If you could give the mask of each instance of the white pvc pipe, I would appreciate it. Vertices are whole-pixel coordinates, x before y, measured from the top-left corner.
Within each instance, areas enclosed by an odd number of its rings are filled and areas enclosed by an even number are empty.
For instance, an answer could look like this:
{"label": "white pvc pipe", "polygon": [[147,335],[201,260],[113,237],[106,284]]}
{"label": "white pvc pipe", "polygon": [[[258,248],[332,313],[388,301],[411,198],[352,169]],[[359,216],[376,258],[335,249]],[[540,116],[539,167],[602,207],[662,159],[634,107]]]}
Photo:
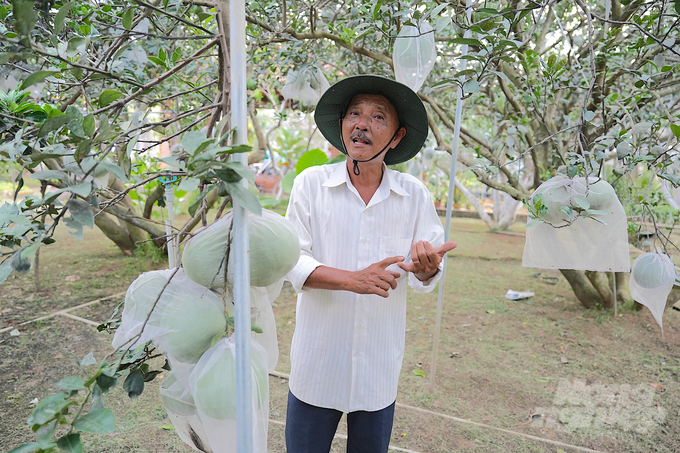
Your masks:
{"label": "white pvc pipe", "polygon": [[[234,252],[234,287],[235,321],[237,412],[237,453],[253,453],[253,422],[251,372],[250,329],[251,331],[248,214],[242,205],[234,202],[233,209],[234,235],[232,245]],[[246,58],[246,41],[245,0],[229,0],[230,31],[231,83],[231,119],[234,130],[234,144],[247,144]],[[238,153],[233,156],[235,160],[247,165],[247,153]],[[241,183],[246,186],[247,181],[243,179]]]}
{"label": "white pvc pipe", "polygon": [[167,211],[168,213],[166,221],[166,240],[168,257],[169,269],[174,269],[177,265],[176,254],[175,239],[172,235],[172,228],[174,224],[174,210],[173,206],[174,198],[174,191],[171,184],[167,184],[165,187],[165,194]]}
{"label": "white pvc pipe", "polygon": [[[456,107],[454,133],[454,137],[452,145],[452,152],[451,165],[449,177],[449,192],[447,202],[445,228],[445,242],[449,241],[453,196],[455,185],[457,156],[458,152],[462,112],[462,88],[459,86]],[[430,369],[430,391],[433,392],[436,374],[439,341],[441,325],[444,285],[446,276],[447,264],[447,259],[445,255],[443,262],[442,276],[439,282],[437,309],[433,343],[433,350],[432,363]],[[471,10],[472,0],[467,0],[466,7],[466,12],[469,23],[471,20],[472,8]],[[461,71],[465,69],[467,60],[462,58],[461,59],[458,70]],[[461,56],[467,55],[468,49],[468,44],[463,44],[461,48]],[[471,32],[467,29],[463,37],[468,38]]]}

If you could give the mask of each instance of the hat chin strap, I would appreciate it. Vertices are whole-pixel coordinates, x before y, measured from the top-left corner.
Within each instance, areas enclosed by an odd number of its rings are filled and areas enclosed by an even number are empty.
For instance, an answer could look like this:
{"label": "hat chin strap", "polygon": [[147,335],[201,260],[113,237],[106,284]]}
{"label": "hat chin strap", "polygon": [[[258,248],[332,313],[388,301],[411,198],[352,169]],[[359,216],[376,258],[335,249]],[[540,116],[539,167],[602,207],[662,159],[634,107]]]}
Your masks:
{"label": "hat chin strap", "polygon": [[357,176],[361,175],[360,174],[358,163],[362,163],[371,161],[375,159],[387,149],[391,143],[396,137],[397,134],[401,128],[401,126],[399,126],[385,147],[371,158],[366,160],[358,160],[349,155],[346,145],[344,141],[344,137],[342,133],[342,118],[340,119],[341,127],[341,138],[342,144],[344,148],[345,153],[353,162],[353,173]]}

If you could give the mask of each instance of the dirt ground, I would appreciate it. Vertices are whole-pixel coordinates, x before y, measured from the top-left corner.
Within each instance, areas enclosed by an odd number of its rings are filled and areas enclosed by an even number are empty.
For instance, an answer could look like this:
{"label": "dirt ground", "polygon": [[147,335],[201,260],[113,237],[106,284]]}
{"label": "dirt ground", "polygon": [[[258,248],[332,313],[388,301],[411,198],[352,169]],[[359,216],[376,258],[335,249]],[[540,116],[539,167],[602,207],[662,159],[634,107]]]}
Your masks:
{"label": "dirt ground", "polygon": [[[563,451],[680,452],[680,312],[669,309],[664,316],[664,336],[648,310],[634,311],[630,302],[618,308],[618,312],[582,309],[560,272],[525,268],[520,264],[524,243],[523,224],[513,226],[514,234],[489,233],[479,220],[454,219],[450,236],[460,244],[448,258],[434,392],[430,388],[437,294],[409,295],[406,353],[401,375],[392,442],[395,451],[438,452],[558,452]],[[99,361],[111,352],[109,333],[98,333],[93,325],[105,321],[123,298],[122,293],[141,272],[166,266],[148,259],[125,257],[97,231],[88,231],[82,242],[62,233],[57,243],[40,251],[40,288],[36,289],[34,273],[11,276],[0,288],[0,404],[0,449],[4,451],[35,438],[26,423],[36,401],[58,390],[53,383],[79,371],[75,359],[92,352]],[[83,435],[87,452],[190,452],[172,429],[158,394],[159,380],[154,380],[137,400],[129,400],[118,384],[104,399],[117,416],[116,432],[109,435]],[[274,304],[280,349],[278,373],[289,373],[289,347],[295,324],[295,295],[288,284]],[[270,376],[269,451],[283,453],[287,379]],[[535,292],[532,298],[513,301],[504,298],[507,289]],[[34,322],[35,318],[97,300],[94,304]],[[333,452],[345,451],[341,437],[334,442]]]}

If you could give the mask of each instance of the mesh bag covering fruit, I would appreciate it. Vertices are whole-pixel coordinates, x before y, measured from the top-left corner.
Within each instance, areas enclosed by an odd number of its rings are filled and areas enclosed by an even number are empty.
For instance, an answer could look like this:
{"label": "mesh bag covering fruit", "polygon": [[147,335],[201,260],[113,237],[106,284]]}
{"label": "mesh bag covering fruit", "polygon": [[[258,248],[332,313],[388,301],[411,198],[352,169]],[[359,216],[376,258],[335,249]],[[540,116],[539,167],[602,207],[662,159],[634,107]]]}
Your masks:
{"label": "mesh bag covering fruit", "polygon": [[[209,443],[214,453],[236,453],[237,422],[236,417],[236,368],[235,351],[236,347],[234,337],[221,339],[201,357],[190,376],[190,386],[193,399]],[[252,365],[251,369],[253,449],[253,453],[266,453],[269,410],[269,394],[266,351],[255,341],[251,339],[251,347]]]}
{"label": "mesh bag covering fruit", "polygon": [[262,333],[252,332],[252,338],[256,341],[266,350],[268,359],[267,367],[269,372],[274,371],[278,360],[279,352],[276,328],[276,322],[271,303],[273,301],[269,296],[267,288],[255,287],[251,287],[251,315],[252,323],[258,326],[262,329]]}
{"label": "mesh bag covering fruit", "polygon": [[434,66],[437,54],[435,43],[433,28],[426,22],[420,20],[419,27],[411,26],[403,26],[395,41],[393,53],[393,59],[395,76],[396,80],[408,86],[416,92],[421,88],[425,80]]}
{"label": "mesh bag covering fruit", "polygon": [[657,322],[663,331],[662,318],[666,305],[667,299],[671,291],[675,281],[676,275],[675,267],[669,256],[658,251],[643,254],[636,258],[633,264],[629,284],[629,289],[634,300],[648,307]]}
{"label": "mesh bag covering fruit", "polygon": [[309,107],[315,106],[323,94],[330,86],[330,85],[322,71],[317,67],[310,65],[304,65],[298,70],[290,70],[287,74],[286,83],[282,89],[282,93],[284,98],[298,101],[302,105]]}
{"label": "mesh bag covering fruit", "polygon": [[[543,204],[549,208],[544,217],[546,223],[526,228],[526,239],[523,257],[523,266],[528,267],[618,272],[627,272],[631,269],[627,231],[627,220],[625,212],[612,186],[604,180],[589,178],[587,185],[585,178],[579,177],[571,179],[563,176],[556,176],[540,185],[531,197],[532,204],[539,193],[543,195]],[[595,215],[607,223],[603,224],[591,218],[579,217],[569,225],[569,216],[559,208],[579,205],[578,200],[584,197],[590,205],[588,209],[611,213]]]}
{"label": "mesh bag covering fruit", "polygon": [[170,371],[160,386],[160,391],[161,399],[170,420],[175,430],[183,441],[193,449],[197,451],[202,451],[208,453],[212,453],[208,443],[207,436],[201,422],[188,386],[188,383],[184,384],[178,379],[174,371]]}
{"label": "mesh bag covering fruit", "polygon": [[[262,216],[249,214],[249,230],[250,282],[251,286],[266,287],[279,281],[296,265],[300,254],[299,238],[292,224],[280,215],[268,210],[262,210]],[[195,235],[186,245],[182,253],[182,264],[188,276],[196,282],[219,292],[225,292],[225,254],[234,232],[230,233],[233,215],[229,213]],[[233,283],[233,249],[230,248],[227,276],[227,283],[230,287]]]}
{"label": "mesh bag covering fruit", "polygon": [[[152,340],[173,362],[196,363],[201,356],[210,346],[213,337],[226,330],[225,303],[220,295],[192,281],[180,268],[173,277],[174,270],[165,270],[148,272],[141,275],[131,284],[126,294],[121,324],[116,331],[112,344],[115,349],[135,347]],[[232,304],[227,300],[227,307]],[[148,315],[148,323],[144,324]]]}

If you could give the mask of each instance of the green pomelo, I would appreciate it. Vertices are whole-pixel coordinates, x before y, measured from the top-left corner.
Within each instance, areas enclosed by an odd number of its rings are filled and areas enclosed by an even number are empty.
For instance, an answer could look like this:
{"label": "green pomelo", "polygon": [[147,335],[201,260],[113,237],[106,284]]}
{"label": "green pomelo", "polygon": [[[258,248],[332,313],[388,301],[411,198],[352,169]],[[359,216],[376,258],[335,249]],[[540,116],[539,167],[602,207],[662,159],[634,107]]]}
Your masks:
{"label": "green pomelo", "polygon": [[[300,252],[299,239],[293,226],[285,218],[271,211],[263,210],[262,217],[249,214],[250,274],[250,285],[260,287],[269,286],[284,277],[297,263]],[[191,279],[200,284],[220,292],[224,290],[225,256],[230,239],[229,234],[232,222],[232,212],[215,222],[192,238],[185,247],[182,254],[182,265]],[[227,282],[230,286],[233,282],[233,249],[231,247],[227,275]]]}
{"label": "green pomelo", "polygon": [[631,272],[636,283],[641,287],[649,289],[653,289],[660,288],[669,284],[675,279],[674,269],[670,260],[666,255],[662,255],[655,253],[646,253],[636,259]]}
{"label": "green pomelo", "polygon": [[162,351],[179,362],[188,363],[196,363],[204,352],[210,347],[213,337],[218,334],[226,331],[227,321],[220,298],[206,288],[203,297],[199,294],[176,295],[164,305],[159,327],[163,330],[169,331],[155,340]]}
{"label": "green pomelo", "polygon": [[[151,311],[158,296],[161,295],[161,299],[171,292],[167,288],[163,290],[167,283],[172,274],[172,270],[163,270],[161,271],[152,271],[141,274],[130,286],[126,293],[124,308],[124,313],[132,317],[135,321],[144,322]],[[162,305],[162,301],[159,300],[158,304]]]}
{"label": "green pomelo", "polygon": [[563,207],[578,206],[574,198],[585,198],[590,205],[588,209],[595,210],[609,210],[612,205],[618,201],[615,191],[611,185],[603,180],[590,181],[587,197],[586,190],[585,178],[575,178],[572,183],[565,185],[559,185],[554,183],[567,180],[565,176],[555,176],[541,185],[535,192],[532,197],[538,194],[543,194],[543,205],[547,207],[549,211],[542,217],[548,222],[554,225],[559,225],[569,221],[569,216],[560,209]]}
{"label": "green pomelo", "polygon": [[[236,365],[235,356],[230,349],[224,349],[215,353],[220,354],[217,358],[211,357],[206,360],[205,367],[202,359],[197,365],[192,375],[191,389],[195,404],[204,415],[219,420],[236,420]],[[257,407],[260,408],[264,401],[268,401],[268,375],[266,364],[262,364],[258,358],[253,353],[251,373],[252,391],[258,402]]]}

